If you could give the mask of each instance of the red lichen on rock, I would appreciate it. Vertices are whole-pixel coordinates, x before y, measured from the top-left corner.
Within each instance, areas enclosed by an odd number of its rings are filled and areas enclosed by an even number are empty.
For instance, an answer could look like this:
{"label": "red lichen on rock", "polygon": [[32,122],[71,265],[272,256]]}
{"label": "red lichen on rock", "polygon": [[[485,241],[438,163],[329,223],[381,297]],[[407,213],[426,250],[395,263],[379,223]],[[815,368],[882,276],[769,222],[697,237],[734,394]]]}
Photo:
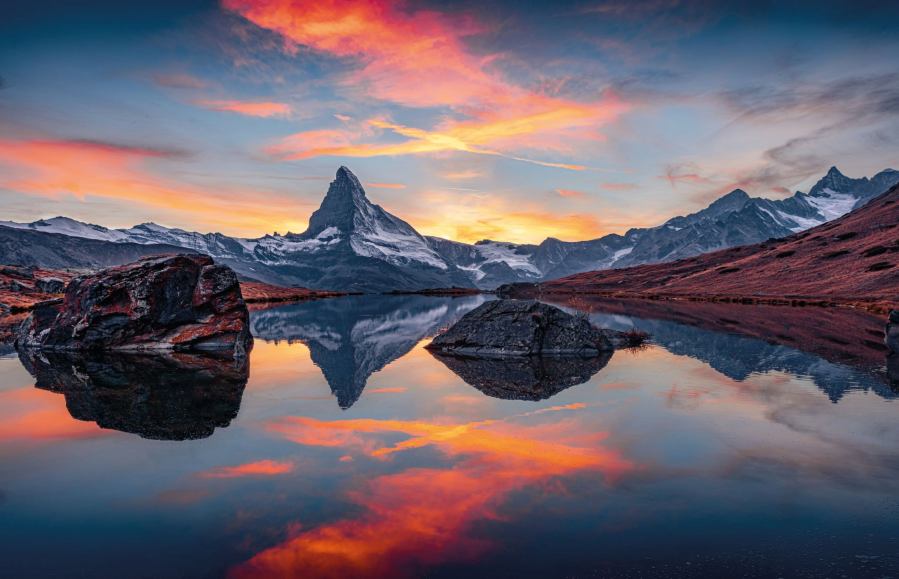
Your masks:
{"label": "red lichen on rock", "polygon": [[227,266],[215,264],[211,257],[199,255],[167,255],[146,257],[134,263],[102,270],[94,274],[74,278],[68,285],[59,313],[48,327],[39,322],[47,308],[39,304],[18,335],[18,345],[59,350],[91,350],[95,349],[144,350],[196,349],[243,351],[252,344],[249,328],[249,315],[235,273]]}

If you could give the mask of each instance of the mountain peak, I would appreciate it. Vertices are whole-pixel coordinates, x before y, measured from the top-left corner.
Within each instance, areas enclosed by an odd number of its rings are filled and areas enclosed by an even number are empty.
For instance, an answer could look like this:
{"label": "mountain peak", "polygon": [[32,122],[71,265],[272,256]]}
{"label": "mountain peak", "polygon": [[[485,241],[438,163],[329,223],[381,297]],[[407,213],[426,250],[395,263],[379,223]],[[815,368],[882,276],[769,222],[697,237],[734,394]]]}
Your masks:
{"label": "mountain peak", "polygon": [[810,196],[815,197],[826,196],[825,190],[829,190],[838,193],[848,193],[855,187],[867,182],[868,178],[854,179],[849,178],[842,174],[834,165],[823,178],[819,180],[809,192]]}
{"label": "mountain peak", "polygon": [[361,183],[348,167],[342,166],[337,170],[335,180],[331,182],[327,193],[320,206],[310,217],[308,229],[301,235],[306,238],[314,237],[330,227],[334,227],[343,232],[348,232],[354,229],[360,215],[370,215],[374,208],[367,198]]}

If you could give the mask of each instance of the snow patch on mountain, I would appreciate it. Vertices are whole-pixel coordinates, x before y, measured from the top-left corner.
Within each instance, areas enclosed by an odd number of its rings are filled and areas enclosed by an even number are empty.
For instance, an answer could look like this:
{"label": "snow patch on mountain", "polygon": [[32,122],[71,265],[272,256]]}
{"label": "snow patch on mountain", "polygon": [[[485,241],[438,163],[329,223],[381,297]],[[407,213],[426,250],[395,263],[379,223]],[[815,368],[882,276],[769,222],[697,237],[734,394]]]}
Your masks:
{"label": "snow patch on mountain", "polygon": [[806,201],[817,209],[818,212],[824,217],[824,221],[830,221],[844,215],[853,209],[859,198],[848,193],[839,193],[828,188],[822,190],[823,196],[810,196],[806,197]]}

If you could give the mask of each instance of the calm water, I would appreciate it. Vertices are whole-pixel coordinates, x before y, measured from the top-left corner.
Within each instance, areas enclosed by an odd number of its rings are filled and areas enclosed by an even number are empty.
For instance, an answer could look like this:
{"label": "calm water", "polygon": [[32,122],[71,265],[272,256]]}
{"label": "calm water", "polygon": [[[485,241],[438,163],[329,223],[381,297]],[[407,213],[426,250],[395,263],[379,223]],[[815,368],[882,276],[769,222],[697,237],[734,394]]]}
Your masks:
{"label": "calm water", "polygon": [[[899,577],[899,403],[884,372],[875,334],[878,320],[860,315],[831,338],[806,335],[818,312],[743,306],[654,305],[596,302],[597,324],[652,331],[656,346],[585,364],[494,367],[437,359],[422,348],[435,332],[483,301],[485,297],[359,296],[287,306],[252,314],[256,343],[248,364],[188,357],[153,358],[0,358],[0,577],[172,578],[461,577],[715,577]],[[853,337],[856,324],[872,338]]]}

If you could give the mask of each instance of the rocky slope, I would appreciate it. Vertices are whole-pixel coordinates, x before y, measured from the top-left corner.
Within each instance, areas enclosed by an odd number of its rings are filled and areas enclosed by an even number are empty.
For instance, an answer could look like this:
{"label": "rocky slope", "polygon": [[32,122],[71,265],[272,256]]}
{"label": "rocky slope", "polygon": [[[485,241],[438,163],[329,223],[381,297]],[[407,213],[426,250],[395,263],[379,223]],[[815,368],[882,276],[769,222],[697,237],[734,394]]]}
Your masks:
{"label": "rocky slope", "polygon": [[899,281],[899,185],[840,218],[803,232],[755,244],[731,248],[669,263],[583,273],[529,287],[513,289],[513,293],[588,293],[624,296],[719,297],[760,301],[801,300],[830,301],[842,303],[864,302],[886,306],[899,302],[896,290]]}
{"label": "rocky slope", "polygon": [[[861,206],[899,181],[899,172],[888,169],[871,178],[850,179],[833,167],[807,194],[799,192],[784,201],[753,198],[737,189],[695,214],[673,218],[658,227],[632,229],[623,235],[611,234],[595,240],[568,242],[550,238],[537,245],[485,240],[472,245],[418,234],[410,225],[370,202],[356,176],[341,166],[319,209],[312,215],[308,230],[301,234],[269,235],[256,239],[232,238],[219,233],[202,234],[146,223],[127,229],[111,230],[61,217],[28,223],[0,222],[0,263],[31,263],[50,268],[115,265],[136,259],[141,251],[133,245],[160,244],[202,252],[235,269],[242,279],[286,286],[298,285],[336,291],[408,291],[451,286],[492,289],[504,283],[546,281],[581,272],[672,261],[721,249],[785,236],[825,223]],[[116,255],[115,243],[128,246],[129,260]],[[15,230],[32,233],[20,243]],[[162,253],[162,248],[154,248],[143,255]],[[57,234],[55,239],[40,237],[39,233]],[[70,240],[68,244],[58,241],[62,235]],[[89,246],[73,240],[92,240]]]}

